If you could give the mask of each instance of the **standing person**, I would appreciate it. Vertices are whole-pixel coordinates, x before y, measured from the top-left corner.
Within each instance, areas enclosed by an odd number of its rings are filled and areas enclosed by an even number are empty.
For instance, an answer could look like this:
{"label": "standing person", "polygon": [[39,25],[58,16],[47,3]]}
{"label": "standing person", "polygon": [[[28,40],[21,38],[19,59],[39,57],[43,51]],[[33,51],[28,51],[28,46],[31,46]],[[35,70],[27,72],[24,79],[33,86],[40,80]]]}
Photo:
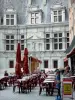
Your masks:
{"label": "standing person", "polygon": [[70,77],[71,75],[71,73],[69,65],[65,68],[64,76],[66,77]]}
{"label": "standing person", "polygon": [[56,89],[58,89],[58,96],[61,96],[60,91],[60,71],[58,69],[56,72]]}

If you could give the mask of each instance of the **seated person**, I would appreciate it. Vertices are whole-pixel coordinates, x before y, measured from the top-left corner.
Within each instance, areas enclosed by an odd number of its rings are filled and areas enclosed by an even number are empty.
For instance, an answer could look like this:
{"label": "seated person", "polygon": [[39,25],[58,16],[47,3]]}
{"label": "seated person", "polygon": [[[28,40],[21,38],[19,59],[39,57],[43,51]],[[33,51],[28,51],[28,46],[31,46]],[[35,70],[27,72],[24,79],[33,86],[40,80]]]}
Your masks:
{"label": "seated person", "polygon": [[8,76],[8,72],[6,70],[4,73],[4,76]]}

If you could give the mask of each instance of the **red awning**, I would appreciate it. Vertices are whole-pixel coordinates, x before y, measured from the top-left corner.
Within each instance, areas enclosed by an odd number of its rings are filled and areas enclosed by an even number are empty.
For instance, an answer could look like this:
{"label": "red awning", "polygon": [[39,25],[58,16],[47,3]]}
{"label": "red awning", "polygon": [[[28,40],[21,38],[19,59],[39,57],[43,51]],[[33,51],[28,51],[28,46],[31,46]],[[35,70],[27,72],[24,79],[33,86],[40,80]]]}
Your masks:
{"label": "red awning", "polygon": [[67,53],[67,58],[71,57],[71,56],[75,55],[75,49],[74,47],[68,55]]}

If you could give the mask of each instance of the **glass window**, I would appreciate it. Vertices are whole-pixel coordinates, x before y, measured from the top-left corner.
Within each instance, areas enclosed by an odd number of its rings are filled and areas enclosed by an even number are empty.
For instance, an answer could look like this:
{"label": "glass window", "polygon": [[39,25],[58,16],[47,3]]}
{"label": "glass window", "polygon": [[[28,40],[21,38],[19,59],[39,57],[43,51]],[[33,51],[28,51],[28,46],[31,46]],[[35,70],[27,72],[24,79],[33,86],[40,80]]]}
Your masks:
{"label": "glass window", "polygon": [[11,19],[11,25],[14,25],[14,19]]}
{"label": "glass window", "polygon": [[11,45],[11,50],[14,50],[14,45]]}
{"label": "glass window", "polygon": [[57,22],[57,16],[54,16],[54,22]]}
{"label": "glass window", "polygon": [[34,18],[31,18],[31,24],[34,24],[35,22]]}
{"label": "glass window", "polygon": [[58,42],[58,39],[54,39],[54,42]]}
{"label": "glass window", "polygon": [[9,35],[6,35],[6,39],[9,39]]}
{"label": "glass window", "polygon": [[46,39],[46,43],[49,43],[50,41],[50,39]]}
{"label": "glass window", "polygon": [[59,33],[59,37],[62,37],[62,33]]}
{"label": "glass window", "polygon": [[14,15],[8,14],[10,15],[6,15],[6,25],[14,25]]}
{"label": "glass window", "polygon": [[58,68],[58,61],[56,60],[54,60],[53,63],[54,68]]}
{"label": "glass window", "polygon": [[61,10],[57,12],[59,13],[57,14],[62,15],[62,11]]}
{"label": "glass window", "polygon": [[59,38],[59,42],[62,42],[62,38]]}
{"label": "glass window", "polygon": [[57,37],[57,34],[54,34],[54,37]]}
{"label": "glass window", "polygon": [[24,50],[24,45],[21,45],[21,50]]}
{"label": "glass window", "polygon": [[50,44],[46,44],[46,50],[49,50],[50,48]]}
{"label": "glass window", "polygon": [[58,11],[54,11],[54,22],[61,22],[62,20],[62,10],[56,10]]}
{"label": "glass window", "polygon": [[9,18],[9,15],[6,15],[6,18]]}
{"label": "glass window", "polygon": [[14,68],[14,62],[15,61],[11,60],[9,62],[9,68]]}
{"label": "glass window", "polygon": [[14,18],[14,15],[11,15],[11,18]]}
{"label": "glass window", "polygon": [[6,19],[6,25],[7,25],[11,24],[9,23],[9,19]]}
{"label": "glass window", "polygon": [[50,36],[50,34],[46,34],[46,38],[49,38]]}
{"label": "glass window", "polygon": [[57,15],[57,11],[54,11],[54,15]]}
{"label": "glass window", "polygon": [[21,40],[21,43],[24,43],[24,40]]}
{"label": "glass window", "polygon": [[24,35],[21,35],[21,39],[24,39]]}
{"label": "glass window", "polygon": [[36,13],[31,13],[31,24],[38,24],[39,20],[39,13],[34,12]]}
{"label": "glass window", "polygon": [[62,43],[59,43],[59,49],[62,49]]}
{"label": "glass window", "polygon": [[11,35],[11,39],[14,39],[14,37],[15,36]]}
{"label": "glass window", "polygon": [[48,68],[48,60],[44,60],[44,68]]}
{"label": "glass window", "polygon": [[54,49],[58,49],[58,44],[54,44]]}
{"label": "glass window", "polygon": [[9,40],[6,40],[7,45],[9,42]]}
{"label": "glass window", "polygon": [[62,20],[62,16],[60,16],[62,15],[58,16],[58,21],[61,22]]}
{"label": "glass window", "polygon": [[6,50],[9,50],[9,45],[6,45]]}
{"label": "glass window", "polygon": [[14,36],[12,35],[6,35],[6,45],[5,43],[6,47],[6,50],[14,50]]}

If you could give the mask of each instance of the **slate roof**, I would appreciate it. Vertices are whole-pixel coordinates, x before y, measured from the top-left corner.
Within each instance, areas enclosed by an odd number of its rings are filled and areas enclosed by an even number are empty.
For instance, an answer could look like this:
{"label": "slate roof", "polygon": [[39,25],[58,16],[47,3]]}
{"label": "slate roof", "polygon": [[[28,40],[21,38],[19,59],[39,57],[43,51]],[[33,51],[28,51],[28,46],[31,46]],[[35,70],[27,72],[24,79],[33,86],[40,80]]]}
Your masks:
{"label": "slate roof", "polygon": [[[27,9],[28,11],[28,0],[0,0],[0,16],[3,16],[4,9],[10,8],[14,8],[16,10],[18,17],[18,23],[21,24],[25,24],[27,22],[28,14]],[[57,3],[61,4],[66,7],[66,18],[65,16],[67,22],[68,20],[68,0],[47,0],[47,4],[43,7],[43,0],[31,0],[33,1],[32,4],[33,5],[38,5],[40,9],[41,8],[43,11],[43,18],[42,23],[50,23],[51,21],[50,22],[51,18],[50,17],[51,13],[50,8],[51,6],[56,4]]]}

